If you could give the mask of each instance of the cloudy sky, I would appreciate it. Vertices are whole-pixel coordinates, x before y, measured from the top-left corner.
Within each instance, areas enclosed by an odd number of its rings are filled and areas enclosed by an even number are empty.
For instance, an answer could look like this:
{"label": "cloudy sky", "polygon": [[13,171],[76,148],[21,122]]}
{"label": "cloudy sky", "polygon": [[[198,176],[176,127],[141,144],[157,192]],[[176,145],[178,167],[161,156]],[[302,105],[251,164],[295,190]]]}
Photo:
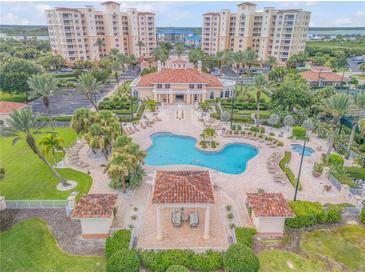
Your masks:
{"label": "cloudy sky", "polygon": [[[258,10],[262,9],[267,6],[284,9],[291,8],[301,8],[312,12],[310,26],[315,27],[365,27],[365,2],[338,1],[296,1],[286,2],[282,1],[260,2],[253,1],[257,6]],[[146,10],[155,12],[157,16],[157,26],[197,27],[201,25],[201,14],[208,11],[216,11],[225,8],[235,11],[238,2],[226,1],[218,1],[214,2],[206,1],[166,1],[162,2],[146,1],[123,1],[120,8],[124,10],[130,7],[135,7],[141,10]],[[94,5],[97,9],[101,9],[100,1],[15,1],[0,1],[0,24],[13,24],[26,25],[30,24],[45,25],[46,22],[43,10],[58,6],[69,7],[81,7],[85,5]]]}

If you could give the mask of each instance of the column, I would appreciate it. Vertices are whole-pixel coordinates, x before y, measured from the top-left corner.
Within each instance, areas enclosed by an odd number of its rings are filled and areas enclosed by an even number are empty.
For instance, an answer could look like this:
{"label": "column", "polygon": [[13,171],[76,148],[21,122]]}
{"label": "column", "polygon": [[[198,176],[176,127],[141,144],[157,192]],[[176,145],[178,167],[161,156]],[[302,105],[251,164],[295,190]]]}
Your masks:
{"label": "column", "polygon": [[158,94],[154,93],[153,94],[153,99],[154,101],[158,101]]}
{"label": "column", "polygon": [[209,239],[209,233],[210,217],[210,206],[207,206],[205,209],[205,217],[204,230],[204,234],[203,238],[206,240]]}
{"label": "column", "polygon": [[157,238],[158,240],[162,240],[163,237],[162,236],[161,218],[161,208],[158,206],[156,206],[156,217],[157,221],[156,219],[157,225]]}

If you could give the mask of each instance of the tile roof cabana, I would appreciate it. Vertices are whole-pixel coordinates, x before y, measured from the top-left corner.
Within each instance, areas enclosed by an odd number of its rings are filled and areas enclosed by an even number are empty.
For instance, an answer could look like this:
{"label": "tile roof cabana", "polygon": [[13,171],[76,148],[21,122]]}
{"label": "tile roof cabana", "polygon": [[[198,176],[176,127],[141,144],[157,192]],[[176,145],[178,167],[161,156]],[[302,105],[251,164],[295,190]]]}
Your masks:
{"label": "tile roof cabana", "polygon": [[204,228],[204,239],[209,239],[210,206],[215,203],[214,199],[213,190],[209,171],[157,171],[155,175],[155,183],[153,192],[152,203],[156,205],[157,227],[157,237],[160,241],[162,238],[161,215],[161,209],[166,208],[201,208],[205,209]]}

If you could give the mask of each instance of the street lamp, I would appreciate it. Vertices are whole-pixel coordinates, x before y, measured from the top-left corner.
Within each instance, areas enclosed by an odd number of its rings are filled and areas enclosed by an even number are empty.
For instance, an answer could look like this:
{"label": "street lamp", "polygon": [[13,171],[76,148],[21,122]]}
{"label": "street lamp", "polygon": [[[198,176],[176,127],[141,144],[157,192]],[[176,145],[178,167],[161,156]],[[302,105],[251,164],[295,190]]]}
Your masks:
{"label": "street lamp", "polygon": [[[301,158],[297,180],[295,190],[294,199],[292,200],[296,201],[297,197],[297,195],[299,184],[301,172],[304,156],[306,145],[306,140],[305,138],[302,151]],[[306,139],[306,136],[305,137]]]}
{"label": "street lamp", "polygon": [[230,129],[232,129],[233,119],[233,114],[235,99],[236,94],[236,90],[235,90],[237,85],[237,81],[236,79],[236,84],[234,89],[233,92],[233,96],[231,104],[231,118],[230,125]]}

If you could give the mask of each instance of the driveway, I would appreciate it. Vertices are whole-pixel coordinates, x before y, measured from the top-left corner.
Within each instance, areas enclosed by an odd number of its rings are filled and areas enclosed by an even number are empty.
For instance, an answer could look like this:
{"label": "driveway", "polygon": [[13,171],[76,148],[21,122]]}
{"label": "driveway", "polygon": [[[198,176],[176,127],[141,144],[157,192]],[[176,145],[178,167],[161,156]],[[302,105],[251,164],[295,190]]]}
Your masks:
{"label": "driveway", "polygon": [[357,64],[353,59],[354,58],[347,58],[347,62],[349,67],[351,68],[352,72],[361,72],[360,67],[359,69],[360,65],[361,64]]}

